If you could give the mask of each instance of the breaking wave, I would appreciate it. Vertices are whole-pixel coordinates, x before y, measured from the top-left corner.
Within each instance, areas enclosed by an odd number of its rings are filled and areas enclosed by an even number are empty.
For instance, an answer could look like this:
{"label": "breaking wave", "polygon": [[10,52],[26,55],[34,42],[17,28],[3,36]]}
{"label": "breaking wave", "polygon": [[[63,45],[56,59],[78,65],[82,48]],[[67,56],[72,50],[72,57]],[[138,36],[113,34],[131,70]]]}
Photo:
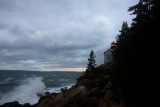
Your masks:
{"label": "breaking wave", "polygon": [[15,88],[11,91],[7,93],[1,95],[3,96],[0,99],[0,104],[2,104],[8,102],[17,101],[21,104],[28,103],[33,104],[37,103],[37,102],[39,98],[38,94],[39,96],[39,94],[43,94],[44,90],[45,92],[46,87],[42,80],[44,79],[40,77],[36,77],[34,78],[28,78],[21,82],[21,84],[17,87]]}

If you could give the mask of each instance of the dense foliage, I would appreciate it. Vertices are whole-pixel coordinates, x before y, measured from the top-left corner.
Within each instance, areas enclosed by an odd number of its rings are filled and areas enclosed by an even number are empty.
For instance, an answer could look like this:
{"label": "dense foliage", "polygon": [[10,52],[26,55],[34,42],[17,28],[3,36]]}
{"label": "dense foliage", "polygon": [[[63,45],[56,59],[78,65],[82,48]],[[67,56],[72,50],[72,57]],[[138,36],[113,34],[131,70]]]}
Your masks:
{"label": "dense foliage", "polygon": [[120,33],[117,37],[117,48],[115,54],[116,59],[117,71],[114,75],[114,80],[116,85],[121,88],[126,103],[127,103],[128,107],[144,107],[148,106],[153,107],[159,107],[158,103],[159,99],[159,78],[158,74],[159,68],[159,55],[160,57],[159,48],[160,50],[158,36],[160,36],[160,1],[158,0],[140,0],[139,3],[129,8],[129,11],[133,13],[132,14],[136,16],[133,20],[133,21],[130,27],[128,27],[127,22],[123,22],[122,29],[121,28]]}

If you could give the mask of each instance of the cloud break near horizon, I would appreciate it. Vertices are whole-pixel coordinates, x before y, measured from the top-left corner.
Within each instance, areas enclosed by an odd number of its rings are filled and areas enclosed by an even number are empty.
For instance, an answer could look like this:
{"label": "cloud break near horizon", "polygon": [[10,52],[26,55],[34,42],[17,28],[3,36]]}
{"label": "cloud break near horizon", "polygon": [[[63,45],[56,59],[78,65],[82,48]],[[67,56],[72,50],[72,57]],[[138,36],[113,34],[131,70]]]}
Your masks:
{"label": "cloud break near horizon", "polygon": [[123,21],[126,21],[130,24],[132,20],[133,16],[129,15],[130,13],[127,11],[129,7],[135,5],[139,0],[0,0],[0,69],[7,70],[25,70],[48,71],[80,71],[84,70],[87,64],[87,60],[89,56],[91,50],[94,50],[96,57],[96,63],[99,65],[103,63],[103,52],[110,47],[110,43],[114,40],[120,29]]}

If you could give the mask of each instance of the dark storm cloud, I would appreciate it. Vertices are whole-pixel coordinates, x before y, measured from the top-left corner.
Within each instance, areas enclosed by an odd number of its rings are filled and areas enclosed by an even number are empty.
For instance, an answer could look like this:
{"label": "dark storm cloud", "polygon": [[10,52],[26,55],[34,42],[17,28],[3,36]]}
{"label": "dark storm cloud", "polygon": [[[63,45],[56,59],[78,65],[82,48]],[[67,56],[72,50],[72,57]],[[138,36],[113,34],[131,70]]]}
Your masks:
{"label": "dark storm cloud", "polygon": [[[97,33],[93,31],[92,34],[89,33],[91,32],[83,32],[76,35],[81,38],[76,38],[72,33],[67,34],[67,37],[63,36],[64,37],[59,37],[58,35],[54,35],[54,37],[49,35],[46,35],[40,39],[41,38],[36,38],[32,37],[32,35],[36,36],[36,32],[25,29],[27,30],[25,30],[17,26],[13,26],[13,28],[11,27],[3,27],[3,29],[1,29],[1,32],[5,32],[3,34],[7,33],[6,38],[1,38],[0,46],[1,52],[0,50],[1,61],[0,59],[0,64],[4,66],[4,63],[10,65],[17,65],[18,68],[22,66],[22,67],[29,66],[34,66],[34,63],[37,63],[37,65],[41,66],[45,65],[46,66],[48,65],[49,68],[54,66],[59,68],[66,67],[73,67],[80,66],[82,67],[86,61],[86,56],[87,58],[89,51],[87,51],[93,48],[91,47],[96,47],[97,43],[96,44],[96,40],[100,41],[100,38],[94,37],[95,36],[93,35]],[[86,38],[86,34],[87,35],[92,35],[93,37],[94,38]]]}
{"label": "dark storm cloud", "polygon": [[103,63],[103,53],[106,49],[110,47],[110,44],[114,39],[120,29],[121,25],[124,20],[131,22],[131,18],[127,12],[128,7],[133,5],[137,0],[133,1],[131,0],[113,0],[111,1],[103,0],[46,0],[0,0],[0,69],[14,69],[37,70],[51,70],[55,68],[78,68],[85,67],[87,63],[87,59],[92,48],[95,52],[97,57],[96,58],[98,64]]}

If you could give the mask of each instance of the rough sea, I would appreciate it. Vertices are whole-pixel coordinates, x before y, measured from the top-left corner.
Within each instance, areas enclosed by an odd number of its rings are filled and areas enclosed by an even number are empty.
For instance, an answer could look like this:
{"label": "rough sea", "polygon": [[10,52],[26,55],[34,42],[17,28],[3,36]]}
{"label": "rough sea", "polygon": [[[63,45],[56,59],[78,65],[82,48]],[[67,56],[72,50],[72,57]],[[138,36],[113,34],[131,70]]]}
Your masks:
{"label": "rough sea", "polygon": [[0,105],[5,103],[8,102],[17,101],[21,104],[28,103],[33,104],[37,103],[39,98],[38,94],[42,94],[46,92],[60,92],[60,89],[65,87],[69,88],[76,83],[76,79],[83,74],[80,72],[54,72],[48,72],[30,71],[14,71],[0,70]]}

